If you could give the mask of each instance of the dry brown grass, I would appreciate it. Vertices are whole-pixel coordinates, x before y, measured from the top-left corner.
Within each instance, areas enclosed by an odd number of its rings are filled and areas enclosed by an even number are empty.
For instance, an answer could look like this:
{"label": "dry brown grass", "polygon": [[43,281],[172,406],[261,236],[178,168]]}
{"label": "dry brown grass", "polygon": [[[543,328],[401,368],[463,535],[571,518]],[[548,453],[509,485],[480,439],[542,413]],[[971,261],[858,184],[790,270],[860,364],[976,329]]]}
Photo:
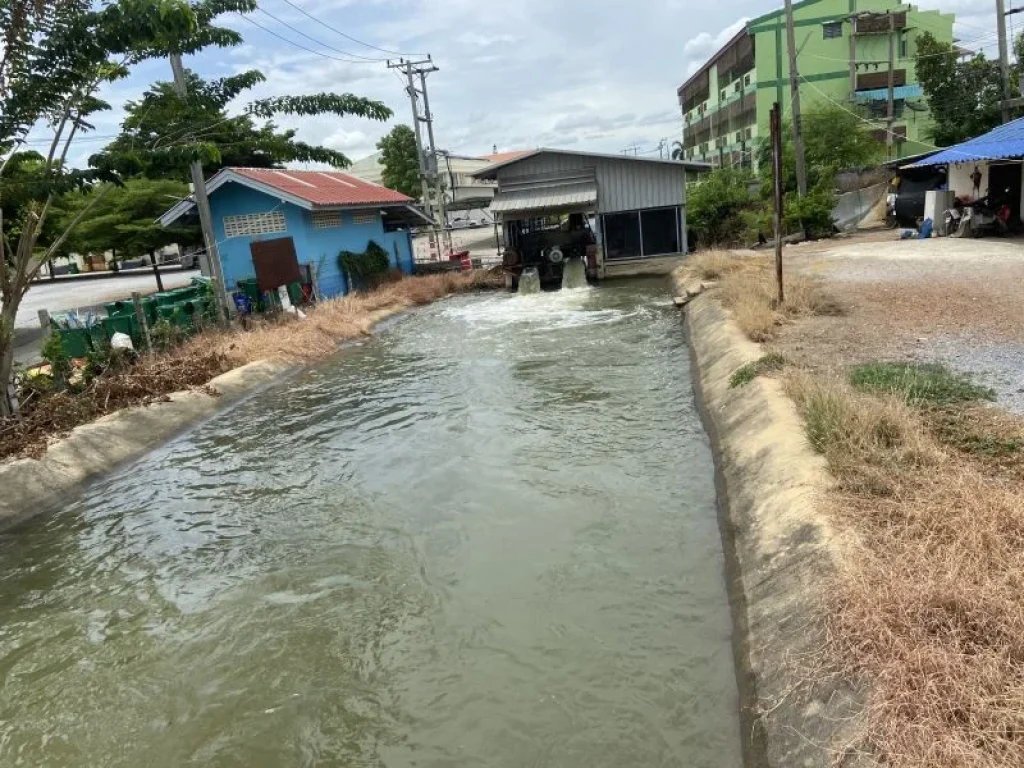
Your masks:
{"label": "dry brown grass", "polygon": [[723,304],[731,310],[737,323],[746,335],[754,341],[763,342],[775,339],[781,327],[786,323],[797,318],[825,314],[834,314],[836,310],[835,304],[829,299],[818,282],[799,275],[788,275],[785,280],[785,302],[780,306],[777,300],[777,290],[773,268],[766,258],[744,260],[742,267],[726,273],[721,281],[720,290]]}
{"label": "dry brown grass", "polygon": [[373,326],[384,315],[415,306],[425,305],[451,294],[496,286],[495,277],[488,272],[477,271],[455,272],[408,278],[386,284],[371,292],[351,294],[342,298],[327,300],[310,310],[306,319],[298,320],[291,316],[263,322],[252,328],[228,333],[215,332],[193,340],[193,344],[221,352],[236,366],[262,359],[309,360],[325,357],[336,352],[341,343],[369,334]]}
{"label": "dry brown grass", "polygon": [[730,273],[742,268],[742,260],[730,252],[723,250],[703,250],[695,253],[686,260],[685,264],[676,270],[682,271],[686,278],[691,279],[696,278],[702,280],[718,280]]}
{"label": "dry brown grass", "polygon": [[856,531],[860,544],[834,588],[828,635],[832,671],[848,679],[865,680],[868,690],[864,745],[881,764],[901,767],[958,768],[1010,768],[1024,763],[1024,486],[988,471],[987,465],[944,443],[932,423],[933,413],[913,409],[896,399],[857,393],[843,383],[798,374],[789,376],[787,387],[807,421],[809,439],[825,456],[841,487],[835,498],[838,520]]}

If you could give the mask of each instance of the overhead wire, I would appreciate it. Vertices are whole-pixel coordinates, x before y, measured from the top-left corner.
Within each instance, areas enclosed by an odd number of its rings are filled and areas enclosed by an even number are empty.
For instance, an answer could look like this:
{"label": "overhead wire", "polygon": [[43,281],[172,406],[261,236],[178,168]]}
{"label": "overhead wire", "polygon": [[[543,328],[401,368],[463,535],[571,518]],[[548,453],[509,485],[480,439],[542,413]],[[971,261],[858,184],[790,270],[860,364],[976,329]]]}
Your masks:
{"label": "overhead wire", "polygon": [[406,53],[385,48],[368,43],[352,36],[342,31],[311,14],[291,0],[281,0],[307,17],[329,30],[357,44],[385,53],[401,56],[422,56],[427,55],[422,53]]}
{"label": "overhead wire", "polygon": [[367,62],[373,62],[378,63],[386,60],[379,57],[370,57],[357,54],[342,50],[320,40],[306,33],[282,19],[267,11],[261,6],[257,4],[256,9],[268,17],[303,37],[320,46],[346,57],[350,57]]}
{"label": "overhead wire", "polygon": [[295,47],[318,56],[328,59],[344,63],[355,64],[375,64],[381,60],[365,61],[361,61],[341,58],[310,48],[281,35],[257,22],[248,16],[241,14],[236,14],[239,18],[273,36]]}

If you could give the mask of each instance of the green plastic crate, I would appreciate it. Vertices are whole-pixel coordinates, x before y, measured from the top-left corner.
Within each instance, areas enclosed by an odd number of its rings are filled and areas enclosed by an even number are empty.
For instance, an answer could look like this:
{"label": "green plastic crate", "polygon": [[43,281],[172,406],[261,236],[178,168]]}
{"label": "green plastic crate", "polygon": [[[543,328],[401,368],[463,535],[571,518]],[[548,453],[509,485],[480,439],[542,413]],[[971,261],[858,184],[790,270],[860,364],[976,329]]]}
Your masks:
{"label": "green plastic crate", "polygon": [[82,358],[86,356],[92,348],[91,330],[75,328],[73,329],[57,329],[63,351],[70,358]]}

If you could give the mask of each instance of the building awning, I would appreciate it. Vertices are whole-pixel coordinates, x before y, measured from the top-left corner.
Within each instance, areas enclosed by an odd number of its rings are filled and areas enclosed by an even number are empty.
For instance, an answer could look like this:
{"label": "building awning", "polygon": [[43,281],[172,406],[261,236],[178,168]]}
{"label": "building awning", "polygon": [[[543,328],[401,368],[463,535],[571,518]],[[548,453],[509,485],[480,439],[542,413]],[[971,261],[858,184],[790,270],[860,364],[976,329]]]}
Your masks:
{"label": "building awning", "polygon": [[581,208],[597,204],[597,183],[579,183],[547,186],[498,193],[490,205],[490,210],[495,213],[528,212],[536,212],[574,208]]}
{"label": "building awning", "polygon": [[998,127],[988,133],[951,147],[942,150],[924,160],[911,164],[906,167],[921,167],[989,161],[1010,160],[1019,160],[1024,157],[1024,117]]}

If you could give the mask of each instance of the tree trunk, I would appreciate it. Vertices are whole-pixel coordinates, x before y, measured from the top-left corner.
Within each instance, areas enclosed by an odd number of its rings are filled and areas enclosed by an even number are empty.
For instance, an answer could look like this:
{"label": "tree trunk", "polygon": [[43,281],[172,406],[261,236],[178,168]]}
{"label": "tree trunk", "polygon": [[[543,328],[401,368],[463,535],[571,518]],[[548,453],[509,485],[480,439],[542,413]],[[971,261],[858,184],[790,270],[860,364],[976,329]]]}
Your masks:
{"label": "tree trunk", "polygon": [[0,416],[12,416],[11,406],[8,396],[8,387],[11,381],[13,369],[14,339],[14,330],[16,311],[16,306],[13,302],[0,308]]}
{"label": "tree trunk", "polygon": [[157,257],[155,253],[151,253],[152,268],[155,278],[158,292],[164,292],[164,287],[162,281],[161,275],[157,261]]}

